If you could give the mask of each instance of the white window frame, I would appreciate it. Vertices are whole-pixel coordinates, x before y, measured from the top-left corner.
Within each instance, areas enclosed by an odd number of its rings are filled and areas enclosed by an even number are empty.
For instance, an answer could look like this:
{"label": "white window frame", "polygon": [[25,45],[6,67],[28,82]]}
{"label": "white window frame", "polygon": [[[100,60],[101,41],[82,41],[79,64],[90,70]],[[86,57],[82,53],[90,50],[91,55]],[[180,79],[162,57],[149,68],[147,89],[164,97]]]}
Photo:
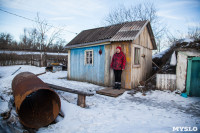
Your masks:
{"label": "white window frame", "polygon": [[[94,55],[93,50],[85,50],[84,57],[84,65],[92,65],[93,67],[94,61]],[[88,52],[92,52],[92,58],[91,56],[92,60],[92,64],[88,63],[87,64],[87,60],[86,57],[87,59],[87,54],[86,53]]]}

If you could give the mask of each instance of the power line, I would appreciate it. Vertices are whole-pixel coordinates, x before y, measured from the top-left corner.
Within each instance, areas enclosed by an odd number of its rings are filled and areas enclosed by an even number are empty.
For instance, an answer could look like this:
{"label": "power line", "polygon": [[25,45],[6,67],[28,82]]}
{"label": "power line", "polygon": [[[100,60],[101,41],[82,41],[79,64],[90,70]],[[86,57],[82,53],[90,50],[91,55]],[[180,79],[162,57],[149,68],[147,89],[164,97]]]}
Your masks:
{"label": "power line", "polygon": [[[6,11],[2,9],[0,9],[0,11],[13,15],[27,20],[38,23],[42,23],[35,20],[22,16],[17,14]],[[78,33],[71,31],[67,30],[63,30],[66,31],[70,33],[76,34],[77,36]],[[62,29],[57,27],[56,27],[52,25],[46,24],[48,26],[53,27],[58,29]]]}

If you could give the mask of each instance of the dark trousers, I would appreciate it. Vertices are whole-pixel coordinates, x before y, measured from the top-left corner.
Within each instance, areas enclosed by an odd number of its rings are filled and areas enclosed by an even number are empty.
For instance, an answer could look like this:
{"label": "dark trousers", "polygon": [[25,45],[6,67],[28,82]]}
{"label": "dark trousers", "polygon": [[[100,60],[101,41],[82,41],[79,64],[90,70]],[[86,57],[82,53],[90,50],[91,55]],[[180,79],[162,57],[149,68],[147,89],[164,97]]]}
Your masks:
{"label": "dark trousers", "polygon": [[121,82],[121,78],[122,70],[114,70],[115,80],[115,82]]}

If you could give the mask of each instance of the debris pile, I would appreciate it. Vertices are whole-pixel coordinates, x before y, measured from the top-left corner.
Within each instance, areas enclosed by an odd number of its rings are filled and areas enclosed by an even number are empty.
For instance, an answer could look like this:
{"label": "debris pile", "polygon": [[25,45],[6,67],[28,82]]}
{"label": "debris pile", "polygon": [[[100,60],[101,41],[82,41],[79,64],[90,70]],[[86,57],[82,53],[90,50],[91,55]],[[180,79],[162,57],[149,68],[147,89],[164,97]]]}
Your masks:
{"label": "debris pile", "polygon": [[49,71],[53,72],[60,71],[66,71],[67,70],[67,66],[64,65],[60,63],[53,63],[49,64],[46,68],[47,73]]}

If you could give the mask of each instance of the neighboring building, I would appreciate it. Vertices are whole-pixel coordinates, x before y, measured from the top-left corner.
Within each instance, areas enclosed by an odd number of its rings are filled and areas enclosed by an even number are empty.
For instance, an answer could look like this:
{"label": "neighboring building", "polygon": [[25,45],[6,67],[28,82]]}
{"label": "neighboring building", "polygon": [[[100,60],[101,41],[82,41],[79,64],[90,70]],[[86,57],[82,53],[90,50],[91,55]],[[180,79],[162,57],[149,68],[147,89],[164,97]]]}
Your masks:
{"label": "neighboring building", "polygon": [[182,49],[177,49],[178,55],[177,53],[177,58],[176,75],[177,79],[176,80],[176,85],[177,89],[183,92],[184,91],[186,91],[188,95],[193,96],[199,96],[200,98],[200,48],[198,51],[197,48],[185,48],[187,49],[180,48]]}
{"label": "neighboring building", "polygon": [[105,86],[112,86],[114,82],[114,74],[112,69],[110,69],[110,65],[112,57],[114,54],[117,46],[121,46],[124,53],[126,57],[126,64],[125,69],[122,74],[122,88],[130,89],[138,85],[138,82],[144,80],[150,76],[152,68],[152,51],[157,49],[154,37],[151,26],[149,21],[133,21],[135,22],[130,22],[92,29],[86,30],[83,31],[79,34],[65,46],[68,51],[68,79],[72,80],[83,81]]}
{"label": "neighboring building", "polygon": [[183,93],[187,92],[187,95],[192,96],[196,96],[200,97],[200,40],[197,40],[186,38],[185,39],[181,39],[176,42],[168,49],[158,54],[154,55],[153,61],[157,63],[157,65],[160,61],[165,63],[159,65],[163,68],[160,69],[162,70],[158,72],[156,79],[156,84],[157,88],[162,90],[165,89],[172,90],[170,91],[178,90]]}

